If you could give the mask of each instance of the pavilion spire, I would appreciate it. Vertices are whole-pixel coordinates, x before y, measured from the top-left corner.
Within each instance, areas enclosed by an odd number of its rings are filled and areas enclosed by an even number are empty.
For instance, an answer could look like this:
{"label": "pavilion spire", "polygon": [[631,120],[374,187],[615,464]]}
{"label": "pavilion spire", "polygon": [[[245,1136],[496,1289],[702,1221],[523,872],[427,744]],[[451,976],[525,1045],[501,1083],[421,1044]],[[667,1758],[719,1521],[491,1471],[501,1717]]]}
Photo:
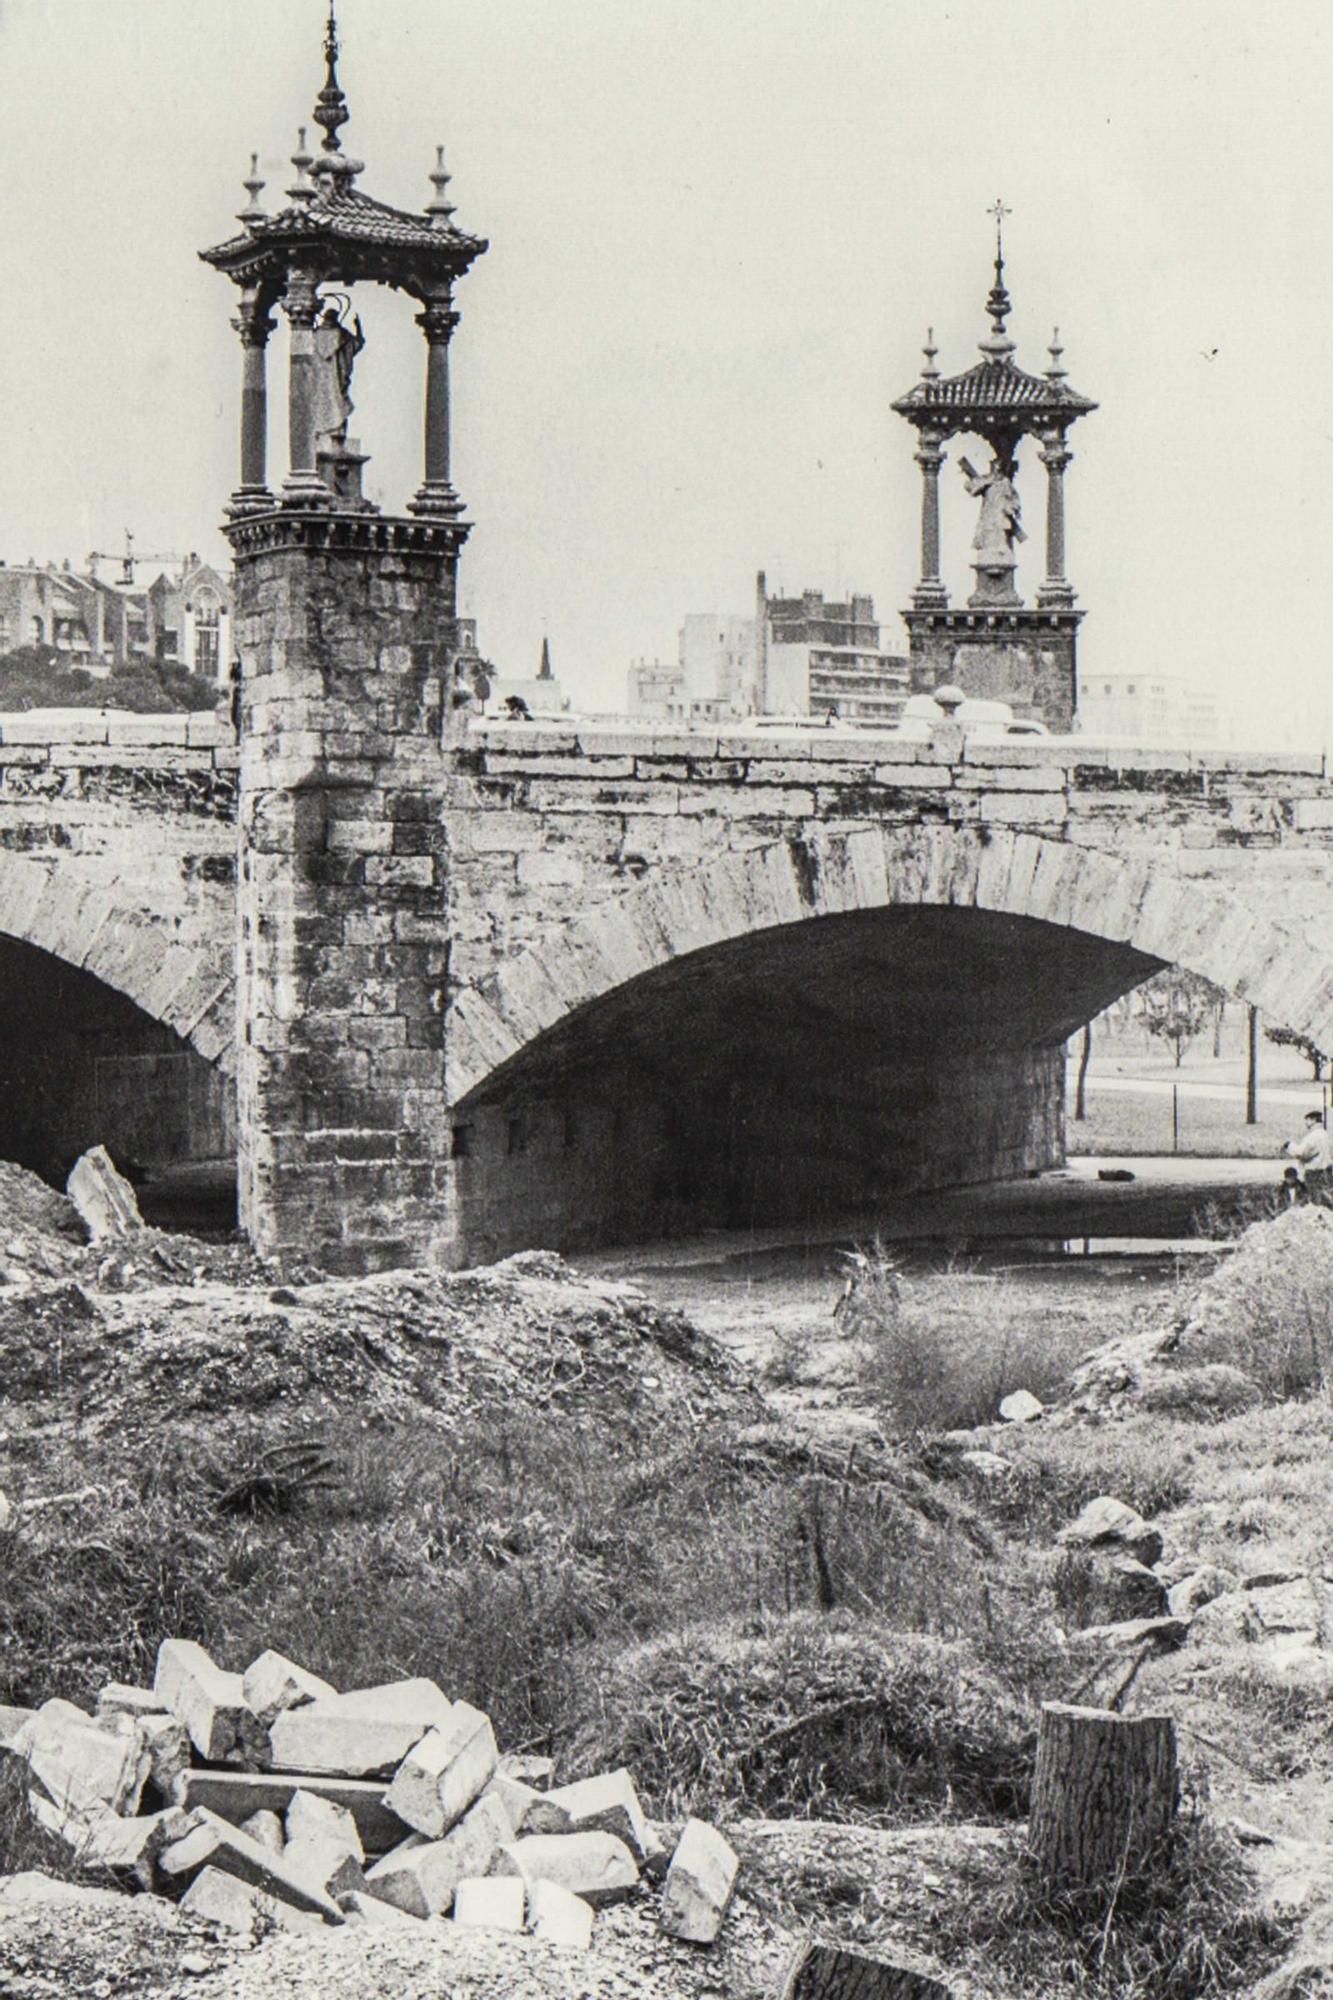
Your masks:
{"label": "pavilion spire", "polygon": [[987,299],[986,310],[992,322],[991,334],[980,343],[981,352],[994,361],[1006,363],[1015,351],[1015,344],[1006,331],[1006,320],[1012,309],[1012,303],[1005,283],[1002,232],[1003,221],[1011,212],[998,197],[989,213],[994,217],[996,228],[996,247],[994,265],[994,282]]}
{"label": "pavilion spire", "polygon": [[341,149],[338,130],[350,117],[346,99],[338,80],[337,65],[339,50],[334,0],[330,0],[323,49],[326,67],[325,82],[317,97],[313,118],[324,130],[322,149],[325,153],[339,153]]}

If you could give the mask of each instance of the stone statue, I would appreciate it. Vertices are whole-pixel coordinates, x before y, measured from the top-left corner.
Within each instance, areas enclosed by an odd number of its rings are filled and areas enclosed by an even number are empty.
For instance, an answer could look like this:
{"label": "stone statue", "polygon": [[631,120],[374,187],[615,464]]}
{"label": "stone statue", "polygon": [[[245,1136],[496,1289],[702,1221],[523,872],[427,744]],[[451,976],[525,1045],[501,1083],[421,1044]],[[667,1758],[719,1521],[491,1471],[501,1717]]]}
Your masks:
{"label": "stone statue", "polygon": [[997,460],[993,459],[988,471],[979,474],[966,457],[959,459],[969,495],[981,498],[981,510],[973,547],[978,553],[978,567],[1012,567],[1014,542],[1027,539],[1021,525],[1021,504],[1016,488]]}
{"label": "stone statue", "polygon": [[348,421],[354,409],[349,393],[355,358],[365,344],[359,315],[347,326],[333,302],[327,302],[313,331],[313,426],[317,449],[345,445]]}

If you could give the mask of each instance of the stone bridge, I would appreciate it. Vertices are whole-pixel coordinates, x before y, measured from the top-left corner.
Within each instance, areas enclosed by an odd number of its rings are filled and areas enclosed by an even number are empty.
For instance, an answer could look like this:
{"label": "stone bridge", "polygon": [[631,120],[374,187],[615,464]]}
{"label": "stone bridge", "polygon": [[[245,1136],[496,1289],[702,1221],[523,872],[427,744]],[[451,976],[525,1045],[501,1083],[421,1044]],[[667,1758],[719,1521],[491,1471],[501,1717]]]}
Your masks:
{"label": "stone bridge", "polygon": [[[1333,792],[1320,759],[1134,752],[1068,738],[982,740],[943,716],[927,742],[861,730],[692,732],[477,722],[438,760],[436,827],[413,841],[415,921],[440,944],[433,1051],[408,1017],[375,1021],[374,1040],[401,1042],[404,1085],[443,1062],[452,1156],[439,1200],[448,1254],[462,1260],[538,1243],[563,1246],[706,1226],[815,1220],[869,1207],[891,1190],[1020,1174],[1058,1161],[1063,1150],[1063,1042],[1086,1018],[1167,961],[1190,967],[1325,1044],[1333,1034]],[[214,717],[115,717],[0,717],[0,930],[5,934],[7,1095],[0,1149],[52,1173],[98,1137],[143,1169],[225,1153],[233,1143],[229,1089],[234,1013],[236,744]],[[370,955],[391,875],[385,825],[358,821],[330,796],[323,841],[365,912],[355,934]],[[340,1017],[352,1046],[384,1000],[356,986],[320,1001],[321,1032]],[[374,1198],[376,1149],[333,1136]],[[268,1011],[287,1020],[307,999],[296,979]],[[302,908],[317,922],[322,892],[312,877]]]}

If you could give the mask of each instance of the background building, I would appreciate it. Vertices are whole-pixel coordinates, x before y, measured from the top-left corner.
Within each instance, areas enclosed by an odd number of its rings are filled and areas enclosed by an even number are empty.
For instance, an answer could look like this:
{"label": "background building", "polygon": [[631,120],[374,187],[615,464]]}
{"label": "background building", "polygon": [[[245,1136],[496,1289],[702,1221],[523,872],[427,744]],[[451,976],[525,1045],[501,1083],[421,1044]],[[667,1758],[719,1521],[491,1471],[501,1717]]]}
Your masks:
{"label": "background building", "polygon": [[1120,670],[1103,670],[1080,677],[1076,725],[1079,732],[1088,736],[1191,749],[1212,747],[1224,739],[1226,725],[1215,691],[1196,687],[1169,672],[1139,667]]}
{"label": "background building", "polygon": [[678,663],[638,661],[628,670],[628,712],[644,719],[712,722],[761,715],[835,717],[880,725],[896,722],[909,689],[907,658],[882,652],[872,597],[863,594],[828,603],[820,591],[807,590],[797,597],[768,596],[765,572],[757,575],[754,616],[712,613],[688,613],[680,627]]}
{"label": "background building", "polygon": [[146,590],[134,586],[132,558],[125,558],[125,575],[113,584],[98,575],[95,558],[85,572],[74,571],[69,563],[0,565],[0,656],[29,646],[55,651],[61,663],[102,677],[139,663],[177,667],[220,685],[227,679],[231,657],[231,587],[226,576],[191,554],[174,573],[162,572]]}

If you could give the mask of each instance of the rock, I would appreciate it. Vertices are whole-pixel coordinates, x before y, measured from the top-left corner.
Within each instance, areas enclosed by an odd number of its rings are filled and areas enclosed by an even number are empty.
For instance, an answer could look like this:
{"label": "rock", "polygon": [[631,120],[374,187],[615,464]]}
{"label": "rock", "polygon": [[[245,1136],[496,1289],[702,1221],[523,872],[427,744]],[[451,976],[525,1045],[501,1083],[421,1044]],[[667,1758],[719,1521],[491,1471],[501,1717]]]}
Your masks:
{"label": "rock", "polygon": [[344,1919],[334,1900],[320,1887],[310,1884],[288,1867],[285,1855],[276,1855],[206,1808],[194,1808],[194,1826],[183,1837],[164,1848],[158,1860],[163,1875],[188,1882],[204,1868],[213,1867],[300,1911],[312,1912],[338,1924]]}
{"label": "rock", "polygon": [[533,1935],[548,1942],[581,1951],[587,1949],[591,1942],[594,1914],[591,1904],[551,1880],[538,1880],[531,1885],[528,1894],[529,1922]]}
{"label": "rock", "polygon": [[416,1680],[317,1699],[277,1715],[270,1732],[272,1767],[287,1771],[363,1777],[393,1774],[415,1745],[436,1726],[447,1721],[453,1706],[433,1682]]}
{"label": "rock", "polygon": [[693,1817],[687,1823],[666,1872],[659,1926],[668,1935],[699,1943],[712,1943],[716,1937],[735,1886],[739,1863],[733,1848],[713,1826]]}
{"label": "rock", "polygon": [[1100,1496],[1088,1502],[1075,1520],[1060,1531],[1057,1540],[1065,1546],[1083,1546],[1091,1548],[1114,1545],[1146,1566],[1153,1566],[1163,1554],[1163,1539],[1160,1530],[1144,1521],[1135,1510],[1112,1496]]}
{"label": "rock", "polygon": [[1108,1549],[1094,1548],[1080,1554],[1087,1563],[1088,1600],[1086,1610],[1090,1623],[1159,1616],[1167,1610],[1167,1588],[1157,1573],[1132,1557]]}
{"label": "rock", "polygon": [[0,1705],[0,1751],[6,1751],[13,1747],[15,1739],[37,1711],[23,1707]]}
{"label": "rock", "polygon": [[485,1927],[517,1933],[523,1931],[525,1914],[525,1892],[523,1883],[517,1877],[468,1877],[457,1885],[452,1913],[454,1922],[465,1927]]}
{"label": "rock", "polygon": [[450,1830],[480,1795],[496,1771],[498,1753],[490,1718],[461,1701],[455,1705],[448,1719],[419,1740],[403,1759],[386,1794],[387,1806],[409,1825],[429,1838],[437,1839]]}
{"label": "rock", "polygon": [[1004,1397],[998,1405],[998,1414],[1001,1420],[1011,1423],[1029,1423],[1044,1416],[1044,1405],[1031,1392],[1020,1389]]}
{"label": "rock", "polygon": [[335,1800],[299,1789],[293,1793],[286,1809],[285,1830],[287,1840],[316,1837],[336,1839],[342,1843],[344,1851],[364,1861],[365,1851],[354,1813]]}
{"label": "rock", "polygon": [[421,1918],[396,1907],[366,1891],[352,1891],[337,1898],[349,1924],[360,1923],[379,1928],[415,1928],[422,1922]]}
{"label": "rock", "polygon": [[1301,1632],[1316,1636],[1321,1626],[1321,1605],[1315,1586],[1308,1576],[1302,1575],[1280,1583],[1248,1588],[1247,1593],[1252,1613],[1264,1635]]}
{"label": "rock", "polygon": [[626,1844],[613,1835],[600,1831],[554,1835],[529,1835],[499,1846],[491,1865],[491,1873],[520,1876],[530,1892],[534,1882],[552,1881],[596,1907],[625,1899],[637,1885],[640,1873]]}
{"label": "rock", "polygon": [[385,1854],[411,1830],[383,1805],[385,1784],[374,1780],[346,1779],[322,1773],[249,1773],[195,1769],[181,1772],[171,1794],[177,1802],[187,1806],[205,1805],[221,1817],[239,1825],[256,1810],[268,1809],[284,1816],[297,1790],[338,1804],[352,1814],[366,1854]]}
{"label": "rock", "polygon": [[630,1772],[624,1767],[558,1788],[528,1804],[519,1833],[546,1834],[591,1831],[609,1832],[625,1843],[641,1870],[650,1855],[660,1852],[660,1843],[647,1823]]}
{"label": "rock", "polygon": [[66,1191],[84,1224],[92,1244],[142,1233],[145,1227],[133,1186],[116,1168],[105,1148],[99,1145],[88,1150],[76,1161],[68,1176]]}
{"label": "rock", "polygon": [[246,1704],[241,1675],[220,1669],[201,1645],[189,1640],[168,1639],[159,1648],[153,1689],[176,1719],[183,1724],[200,1757],[214,1763],[237,1762],[260,1768],[266,1767],[269,1757],[268,1733]]}
{"label": "rock", "polygon": [[1167,1650],[1182,1645],[1191,1629],[1189,1622],[1180,1618],[1164,1616],[1152,1618],[1118,1621],[1084,1628],[1071,1636],[1071,1642],[1081,1647],[1102,1647],[1110,1650],[1129,1651],[1149,1642]]}
{"label": "rock", "polygon": [[243,1672],[242,1681],[244,1701],[265,1727],[269,1727],[279,1714],[313,1700],[337,1696],[337,1690],[330,1684],[275,1651],[269,1650],[259,1655]]}
{"label": "rock", "polygon": [[127,1714],[139,1719],[149,1716],[164,1716],[170,1713],[163,1698],[155,1691],[125,1684],[111,1683],[102,1689],[97,1698],[95,1712],[98,1719],[115,1714]]}
{"label": "rock", "polygon": [[277,1813],[267,1809],[259,1809],[249,1815],[240,1825],[239,1830],[248,1837],[273,1853],[281,1854],[286,1844],[283,1823]]}
{"label": "rock", "polygon": [[335,1834],[312,1832],[288,1840],[282,1851],[284,1866],[310,1885],[323,1889],[336,1901],[346,1894],[366,1891],[366,1878],[360,1857],[348,1850],[345,1840]]}
{"label": "rock", "polygon": [[503,1806],[494,1798],[481,1797],[445,1837],[431,1842],[416,1832],[367,1871],[366,1884],[369,1892],[420,1918],[447,1911],[460,1880],[490,1872],[493,1858],[509,1834],[509,1822]]}
{"label": "rock", "polygon": [[495,1798],[503,1807],[508,1817],[513,1835],[538,1829],[525,1825],[528,1812],[543,1802],[546,1795],[532,1787],[505,1775],[499,1769],[487,1785],[482,1796]]}
{"label": "rock", "polygon": [[1234,1588],[1218,1594],[1207,1601],[1195,1614],[1191,1623],[1191,1634],[1195,1644],[1232,1645],[1258,1636],[1259,1623],[1252,1607],[1250,1593]]}
{"label": "rock", "polygon": [[99,1722],[72,1704],[57,1698],[43,1704],[17,1733],[11,1747],[25,1758],[30,1772],[58,1806],[80,1810],[99,1800],[119,1814],[135,1813],[151,1767],[151,1758],[138,1725],[130,1717],[111,1717]]}
{"label": "rock", "polygon": [[1255,1646],[1246,1663],[1255,1678],[1270,1687],[1282,1691],[1297,1691],[1325,1695],[1333,1694],[1333,1656],[1312,1635],[1301,1632],[1275,1634]]}
{"label": "rock", "polygon": [[137,1726],[150,1758],[150,1778],[164,1799],[175,1799],[179,1775],[191,1766],[191,1747],[186,1728],[170,1714],[144,1714],[137,1719]]}
{"label": "rock", "polygon": [[9,1526],[13,1517],[13,1506],[4,1492],[0,1489],[0,1532]]}
{"label": "rock", "polygon": [[1233,1572],[1214,1565],[1206,1565],[1189,1573],[1171,1585],[1167,1595],[1167,1609],[1171,1615],[1193,1619],[1202,1608],[1232,1588],[1236,1580]]}
{"label": "rock", "polygon": [[554,1760],[546,1756],[531,1755],[524,1753],[507,1753],[502,1755],[497,1766],[498,1774],[538,1790],[549,1789],[554,1773]]}
{"label": "rock", "polygon": [[154,1886],[156,1856],[188,1830],[188,1816],[182,1809],[173,1807],[150,1815],[122,1817],[107,1809],[94,1817],[62,1815],[65,1823],[58,1827],[50,1824],[39,1810],[37,1816],[62,1837],[85,1869],[129,1877],[147,1891]]}
{"label": "rock", "polygon": [[305,1932],[323,1932],[327,1926],[319,1916],[300,1910],[251,1883],[211,1865],[200,1869],[178,1905],[184,1913],[251,1936],[262,1935],[272,1929]]}

